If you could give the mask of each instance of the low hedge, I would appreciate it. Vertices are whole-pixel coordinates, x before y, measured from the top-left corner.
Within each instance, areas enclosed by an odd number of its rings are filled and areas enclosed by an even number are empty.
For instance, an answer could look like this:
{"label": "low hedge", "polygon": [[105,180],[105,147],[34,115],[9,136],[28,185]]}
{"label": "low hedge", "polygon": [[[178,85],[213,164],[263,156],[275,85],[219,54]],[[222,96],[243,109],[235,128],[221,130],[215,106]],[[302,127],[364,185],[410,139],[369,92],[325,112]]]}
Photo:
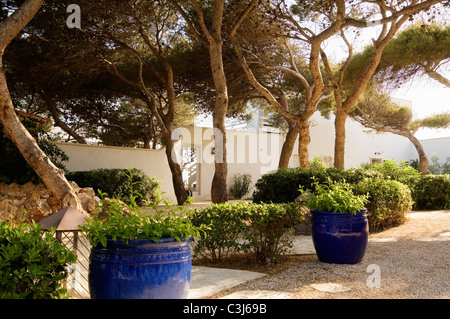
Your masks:
{"label": "low hedge", "polygon": [[299,186],[314,191],[314,182],[323,183],[327,183],[329,179],[336,182],[345,181],[351,184],[355,184],[368,177],[371,178],[381,176],[381,173],[360,168],[345,170],[333,168],[322,168],[306,169],[298,167],[294,168],[280,169],[263,175],[255,184],[255,190],[253,194],[253,202],[258,203],[283,203],[292,202],[300,195]]}
{"label": "low hedge", "polygon": [[316,181],[320,184],[326,183],[330,180],[334,182],[345,181],[354,186],[362,194],[369,194],[369,202],[367,206],[369,214],[369,226],[372,231],[379,231],[388,227],[401,224],[405,218],[405,213],[411,210],[411,205],[415,202],[414,209],[445,209],[450,206],[449,199],[448,177],[436,177],[422,176],[405,162],[398,163],[392,160],[388,160],[381,164],[363,165],[362,167],[346,170],[316,166],[310,169],[297,168],[281,169],[265,174],[256,182],[253,197],[254,203],[274,203],[293,202],[300,194],[299,188],[308,189],[314,192],[315,188],[314,184]]}
{"label": "low hedge", "polygon": [[44,233],[37,224],[30,225],[24,224],[14,226],[6,222],[1,222],[0,227],[0,299],[53,299],[66,298],[67,289],[63,287],[62,282],[68,275],[67,266],[76,261],[76,255],[66,249],[66,247],[58,242],[51,232]]}
{"label": "low hedge", "polygon": [[414,209],[450,209],[450,177],[449,173],[444,175],[427,175],[421,176],[419,180],[412,191],[414,202],[415,200]]}
{"label": "low hedge", "polygon": [[152,177],[147,176],[142,170],[136,169],[95,169],[95,170],[71,172],[66,174],[67,179],[74,182],[81,187],[92,187],[96,192],[99,190],[112,198],[116,198],[130,204],[130,196],[137,195],[136,202],[139,205],[143,205],[146,201],[155,202],[160,194],[159,182]]}
{"label": "low hedge", "polygon": [[223,204],[214,204],[209,207],[194,211],[191,218],[194,226],[209,225],[210,229],[201,236],[194,247],[194,253],[196,257],[209,257],[216,262],[225,259],[230,252],[251,252],[257,262],[262,263],[270,263],[277,262],[282,255],[292,246],[293,239],[292,232],[295,226],[304,220],[305,214],[297,203],[271,204],[258,204],[246,202]]}
{"label": "low hedge", "polygon": [[368,202],[366,206],[368,213],[368,218],[369,228],[371,232],[376,232],[402,224],[405,220],[405,214],[411,210],[413,202],[409,187],[397,181],[376,177],[378,178],[366,178],[354,186],[356,192],[360,194],[368,194]]}

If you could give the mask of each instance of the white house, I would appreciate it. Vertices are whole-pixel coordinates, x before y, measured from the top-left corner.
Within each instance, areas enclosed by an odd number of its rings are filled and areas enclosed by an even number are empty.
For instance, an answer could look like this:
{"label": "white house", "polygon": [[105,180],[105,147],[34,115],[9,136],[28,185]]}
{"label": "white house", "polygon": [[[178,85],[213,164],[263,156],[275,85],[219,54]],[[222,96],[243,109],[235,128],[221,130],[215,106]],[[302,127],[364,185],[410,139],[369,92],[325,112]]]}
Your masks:
{"label": "white house", "polygon": [[[56,143],[69,157],[69,161],[66,166],[71,171],[87,170],[99,168],[140,168],[148,175],[162,181],[161,187],[165,197],[175,201],[170,170],[167,161],[165,150],[138,149],[119,147],[61,143]],[[228,183],[230,185],[234,175],[240,173],[251,174],[253,184],[264,174],[277,168],[280,154],[285,135],[280,133],[270,132],[256,132],[254,128],[245,130],[227,130],[226,141],[227,145]],[[173,138],[178,141],[176,150],[173,155],[177,157],[183,166],[185,182],[192,191],[196,200],[209,200],[211,183],[214,173],[214,161],[215,157],[214,140],[220,133],[209,127],[182,126],[173,133]],[[417,155],[413,146],[408,139],[389,133],[377,133],[368,130],[355,121],[349,118],[346,125],[346,139],[345,162],[346,168],[357,167],[363,163],[374,162],[381,162],[388,159],[393,159],[399,161],[416,159]],[[321,156],[331,165],[333,161],[334,149],[334,116],[323,117],[317,111],[311,119],[311,142],[309,147],[310,157]],[[425,150],[430,157],[434,152],[444,159],[450,155],[450,138],[424,141]],[[296,167],[299,163],[297,146],[295,144],[289,167]]]}

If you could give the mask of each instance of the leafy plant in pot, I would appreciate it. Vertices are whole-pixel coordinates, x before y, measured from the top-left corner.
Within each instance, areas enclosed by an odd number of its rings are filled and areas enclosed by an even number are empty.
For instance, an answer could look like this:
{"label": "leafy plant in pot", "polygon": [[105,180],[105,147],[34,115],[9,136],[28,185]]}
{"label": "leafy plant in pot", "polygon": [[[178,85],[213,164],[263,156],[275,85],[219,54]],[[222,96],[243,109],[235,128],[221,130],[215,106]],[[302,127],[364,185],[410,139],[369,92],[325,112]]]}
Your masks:
{"label": "leafy plant in pot", "polygon": [[190,239],[199,235],[200,227],[194,227],[184,211],[184,207],[169,204],[166,200],[164,209],[159,206],[160,200],[150,205],[150,210],[143,211],[135,204],[134,195],[130,196],[131,204],[127,205],[116,199],[106,199],[102,193],[102,205],[93,218],[87,219],[85,225],[79,227],[90,241],[93,247],[90,254],[89,277],[89,283],[91,298],[96,299],[175,299],[186,298],[190,287],[191,267]]}
{"label": "leafy plant in pot", "polygon": [[301,197],[305,202],[311,211],[311,226],[313,243],[318,257],[320,261],[329,263],[346,264],[355,264],[361,261],[365,253],[367,245],[369,232],[367,216],[367,211],[364,207],[367,202],[367,195],[354,195],[351,185],[344,181],[338,182],[328,180],[328,183],[320,184],[316,181],[313,183],[314,187],[314,191],[310,192],[300,187]]}

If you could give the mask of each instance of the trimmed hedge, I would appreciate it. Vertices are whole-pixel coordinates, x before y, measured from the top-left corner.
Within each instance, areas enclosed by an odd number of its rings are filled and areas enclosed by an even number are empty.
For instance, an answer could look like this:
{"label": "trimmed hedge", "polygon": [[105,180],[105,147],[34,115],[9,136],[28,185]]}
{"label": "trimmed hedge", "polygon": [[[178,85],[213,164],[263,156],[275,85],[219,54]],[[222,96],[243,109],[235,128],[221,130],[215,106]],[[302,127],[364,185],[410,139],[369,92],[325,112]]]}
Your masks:
{"label": "trimmed hedge", "polygon": [[388,160],[381,164],[363,165],[362,167],[346,170],[316,166],[310,169],[297,168],[281,169],[264,175],[256,182],[253,197],[254,203],[274,203],[293,202],[300,194],[299,187],[315,191],[315,180],[320,184],[331,182],[338,182],[345,181],[350,184],[361,194],[369,194],[369,201],[367,205],[369,216],[369,226],[372,231],[377,231],[400,224],[405,220],[405,213],[411,210],[411,205],[416,202],[414,209],[445,209],[450,206],[449,199],[448,177],[434,177],[422,176],[405,162],[398,163],[392,160]]}
{"label": "trimmed hedge", "polygon": [[400,225],[405,221],[405,214],[411,210],[413,202],[409,187],[397,181],[384,179],[379,177],[375,178],[366,178],[355,186],[355,191],[360,194],[368,194],[368,198],[369,200],[366,206],[368,213],[368,221],[370,231],[375,232],[381,231],[388,228]]}
{"label": "trimmed hedge", "polygon": [[71,172],[66,174],[67,179],[74,182],[81,187],[91,187],[97,192],[99,189],[102,193],[106,193],[109,197],[119,199],[130,205],[130,196],[139,194],[136,199],[136,203],[139,205],[143,205],[146,201],[155,202],[158,198],[160,194],[159,182],[152,177],[148,177],[142,170],[136,169],[95,169],[95,170]]}
{"label": "trimmed hedge", "polygon": [[227,257],[230,252],[251,252],[257,262],[262,263],[272,263],[277,261],[292,245],[293,240],[292,231],[296,225],[304,220],[305,214],[297,203],[271,204],[257,204],[245,202],[223,204],[214,204],[209,207],[194,211],[191,217],[194,226],[209,225],[209,228],[199,239],[194,248],[195,257],[211,258],[215,263]]}
{"label": "trimmed hedge", "polygon": [[414,201],[415,201],[414,208],[417,209],[450,209],[450,174],[444,175],[429,175],[421,176],[419,180],[416,184],[412,192]]}
{"label": "trimmed hedge", "polygon": [[300,195],[299,186],[314,191],[314,183],[317,182],[320,184],[327,183],[329,179],[338,182],[345,181],[351,184],[355,184],[367,177],[370,178],[381,176],[381,173],[360,168],[347,170],[332,168],[304,169],[300,167],[296,168],[281,169],[263,175],[255,184],[255,190],[253,194],[253,202],[258,203],[283,203],[292,202]]}

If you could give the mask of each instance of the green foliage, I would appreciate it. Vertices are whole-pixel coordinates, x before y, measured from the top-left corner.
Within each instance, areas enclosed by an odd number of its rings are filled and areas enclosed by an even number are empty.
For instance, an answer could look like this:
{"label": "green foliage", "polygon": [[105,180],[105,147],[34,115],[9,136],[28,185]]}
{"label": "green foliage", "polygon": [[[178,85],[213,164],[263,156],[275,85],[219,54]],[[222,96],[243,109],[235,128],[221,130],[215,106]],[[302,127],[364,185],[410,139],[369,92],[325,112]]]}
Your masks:
{"label": "green foliage", "polygon": [[249,174],[235,174],[233,178],[233,182],[231,186],[230,185],[229,193],[236,199],[240,199],[249,193],[250,189],[251,179],[251,175]]}
{"label": "green foliage", "polygon": [[119,199],[131,205],[130,197],[135,192],[136,197],[135,199],[137,204],[140,205],[150,202],[154,202],[158,200],[160,194],[159,183],[152,177],[148,177],[142,170],[136,169],[94,169],[96,170],[71,172],[66,174],[67,179],[73,181],[80,187],[92,187],[95,191],[99,190],[103,193],[107,193],[110,197]]}
{"label": "green foliage", "polygon": [[[400,84],[405,82],[416,74],[425,72],[424,65],[434,70],[449,59],[450,33],[450,27],[435,24],[431,25],[418,24],[407,29],[397,34],[396,38],[390,41],[385,48],[375,74],[376,79],[383,82],[390,81]],[[354,55],[346,72],[344,82],[345,87],[350,88],[358,81],[362,73],[367,66],[373,54],[374,50],[373,45],[370,45],[361,52]]]}
{"label": "green foliage", "polygon": [[411,189],[413,189],[421,175],[415,168],[409,165],[407,161],[403,161],[399,163],[394,160],[390,159],[382,163],[366,164],[362,165],[362,169],[370,170],[379,173],[381,177],[387,179],[391,179],[402,183],[406,185]]}
{"label": "green foliage", "polygon": [[402,224],[405,220],[405,214],[411,210],[413,202],[410,189],[405,185],[397,181],[377,177],[375,178],[365,178],[355,186],[355,193],[362,194],[367,194],[368,198],[368,202],[366,205],[368,212],[368,216],[369,228],[371,232],[376,232],[395,226]]}
{"label": "green foliage", "polygon": [[68,275],[67,268],[68,264],[76,261],[76,256],[71,252],[67,250],[65,246],[57,242],[53,233],[43,232],[37,224],[30,225],[24,224],[14,226],[6,222],[1,222],[0,227],[0,298],[15,299],[56,299],[66,297],[66,290],[62,285],[62,281]]}
{"label": "green foliage", "polygon": [[197,257],[210,257],[215,262],[222,260],[227,257],[230,252],[236,252],[241,250],[240,235],[244,230],[246,226],[242,218],[242,211],[243,203],[224,203],[222,204],[212,204],[209,208],[198,209],[193,212],[191,219],[194,226],[199,227],[202,225],[208,225],[210,229],[202,234],[201,238],[194,247],[194,252]]}
{"label": "green foliage", "polygon": [[440,128],[444,129],[449,127],[450,125],[450,113],[446,113],[442,112],[442,113],[432,115],[422,119],[417,120],[412,123],[411,124],[411,128],[412,130],[416,130],[419,128]]}
{"label": "green foliage", "polygon": [[244,249],[250,251],[254,256],[257,262],[269,264],[277,262],[293,245],[293,230],[295,226],[303,221],[305,217],[303,212],[297,203],[286,203],[284,204],[248,204],[248,207],[244,207],[243,212],[243,216],[247,226],[243,234],[243,239],[245,243]]}
{"label": "green foliage", "polygon": [[253,203],[281,203],[292,202],[301,194],[298,190],[298,185],[311,185],[311,171],[301,168],[289,168],[285,169],[280,169],[263,175],[255,184],[255,190],[253,193]]}
{"label": "green foliage", "polygon": [[[444,209],[445,205],[450,205],[446,201],[446,192],[448,193],[442,180],[422,184],[422,178],[419,172],[405,162],[398,163],[393,160],[388,160],[382,163],[372,164],[365,164],[361,167],[348,170],[322,167],[317,165],[309,169],[295,168],[278,170],[264,175],[255,183],[254,202],[291,202],[304,192],[305,198],[307,189],[312,193],[321,193],[324,201],[328,201],[327,205],[340,207],[339,201],[334,205],[329,192],[330,185],[343,183],[353,190],[354,195],[368,195],[367,202],[365,206],[368,210],[369,216],[369,227],[374,231],[399,224],[403,221],[405,212],[411,209],[411,196],[417,207],[424,207],[426,201],[428,209]],[[338,193],[342,196],[340,203],[344,205],[347,200],[344,190],[346,186],[338,186]],[[428,194],[423,194],[425,185],[433,189],[432,193],[435,198],[431,198]],[[440,187],[435,187],[433,183],[440,183]],[[397,202],[389,203],[392,198]]]}
{"label": "green foliage", "polygon": [[427,175],[421,176],[418,182],[412,191],[414,202],[415,200],[414,209],[450,209],[450,175],[447,174],[443,175]]}
{"label": "green foliage", "polygon": [[322,169],[326,169],[327,167],[326,163],[323,161],[321,156],[316,156],[311,160],[310,161],[310,169],[318,169],[318,170]]}
{"label": "green foliage", "polygon": [[302,198],[310,209],[316,209],[322,211],[326,211],[339,212],[343,213],[348,212],[354,214],[364,208],[367,201],[367,195],[358,195],[354,194],[352,186],[344,181],[340,181],[338,182],[329,180],[329,182],[325,184],[320,184],[316,182],[314,192],[310,192],[302,187],[300,187],[300,190]]}
{"label": "green foliage", "polygon": [[[10,184],[14,182],[20,184],[31,182],[38,185],[41,181],[29,164],[25,160],[20,152],[15,145],[6,134],[3,129],[3,125],[0,123],[0,182],[4,182]],[[36,140],[38,145],[41,149],[58,168],[65,170],[64,162],[68,160],[67,156],[62,150],[52,143],[46,132],[45,127],[46,123],[42,118],[18,112],[17,114],[22,123],[28,131]]]}
{"label": "green foliage", "polygon": [[230,252],[250,251],[258,263],[274,263],[292,246],[293,237],[289,235],[294,226],[304,220],[304,214],[297,203],[275,204],[257,204],[246,202],[225,204],[214,204],[207,208],[196,210],[191,217],[194,225],[209,225],[209,229],[204,232],[194,248],[194,252],[198,256],[206,257],[210,256],[215,263],[227,257]]}
{"label": "green foliage", "polygon": [[431,173],[436,175],[441,174],[450,174],[450,156],[446,158],[446,162],[441,164],[437,155],[433,154],[430,159],[430,162],[428,167],[430,172]]}
{"label": "green foliage", "polygon": [[280,169],[263,175],[255,184],[255,190],[253,194],[253,202],[258,203],[264,202],[282,203],[293,202],[301,193],[298,186],[302,186],[305,189],[314,190],[315,183],[327,183],[330,178],[333,181],[345,181],[351,184],[357,183],[365,177],[371,177],[380,175],[380,173],[359,168],[349,170],[345,170],[327,167],[318,167],[316,165],[310,169],[297,168]]}
{"label": "green foliage", "polygon": [[127,205],[116,199],[106,199],[105,194],[101,194],[101,207],[94,213],[92,218],[86,220],[86,224],[79,226],[93,246],[102,245],[106,248],[108,239],[125,241],[137,239],[149,239],[155,242],[163,238],[173,238],[178,241],[184,240],[198,236],[200,231],[203,227],[195,227],[187,216],[184,215],[183,211],[186,207],[173,205],[165,201],[165,208],[159,208],[160,202],[150,203],[151,212],[141,210],[134,200],[134,195],[130,196],[131,204]]}

